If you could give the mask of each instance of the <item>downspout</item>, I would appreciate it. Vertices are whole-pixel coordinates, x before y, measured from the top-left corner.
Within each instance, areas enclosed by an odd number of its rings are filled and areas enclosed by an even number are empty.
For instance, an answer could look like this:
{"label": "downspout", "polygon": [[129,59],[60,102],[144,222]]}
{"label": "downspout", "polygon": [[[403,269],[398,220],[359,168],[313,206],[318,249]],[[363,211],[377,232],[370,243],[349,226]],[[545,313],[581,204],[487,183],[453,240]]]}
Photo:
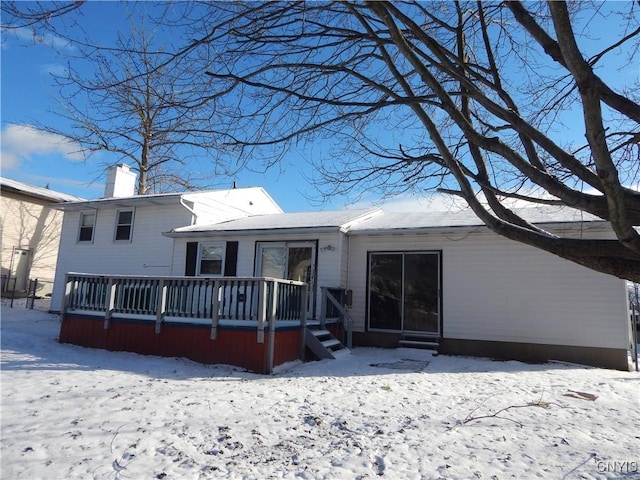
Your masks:
{"label": "downspout", "polygon": [[350,283],[350,247],[351,237],[349,233],[349,232],[346,233],[347,237],[347,259],[346,280],[346,286],[345,284],[346,289],[349,289]]}
{"label": "downspout", "polygon": [[[179,201],[181,206],[187,210],[192,216],[191,220],[190,225],[196,225],[198,216],[194,209],[187,204],[182,196],[181,196]],[[170,275],[174,275],[174,263],[176,244],[176,237],[172,238],[173,243],[172,248],[172,258],[170,271]]]}

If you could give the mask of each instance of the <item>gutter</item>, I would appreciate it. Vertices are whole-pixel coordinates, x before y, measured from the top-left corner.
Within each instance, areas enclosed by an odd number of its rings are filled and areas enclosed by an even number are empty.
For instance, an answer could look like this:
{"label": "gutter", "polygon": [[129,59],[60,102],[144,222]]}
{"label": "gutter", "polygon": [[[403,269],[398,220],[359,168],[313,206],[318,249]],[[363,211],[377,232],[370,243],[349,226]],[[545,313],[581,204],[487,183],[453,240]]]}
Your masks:
{"label": "gutter", "polygon": [[162,235],[166,237],[173,238],[216,237],[240,237],[261,235],[302,234],[312,233],[310,234],[321,233],[336,233],[341,232],[341,227],[337,226],[329,227],[296,227],[292,228],[288,227],[263,229],[239,230],[214,230],[182,231],[184,232],[175,231],[163,232]]}
{"label": "gutter", "polygon": [[[443,233],[474,233],[478,232],[489,233],[493,233],[486,225],[482,224],[476,225],[443,226],[431,227],[384,227],[368,229],[362,229],[352,230],[348,232],[348,236],[370,236],[391,235],[414,234]],[[579,227],[580,232],[597,230],[612,231],[607,221],[578,222],[563,222],[535,223],[534,225],[550,231],[567,230],[577,232]]]}

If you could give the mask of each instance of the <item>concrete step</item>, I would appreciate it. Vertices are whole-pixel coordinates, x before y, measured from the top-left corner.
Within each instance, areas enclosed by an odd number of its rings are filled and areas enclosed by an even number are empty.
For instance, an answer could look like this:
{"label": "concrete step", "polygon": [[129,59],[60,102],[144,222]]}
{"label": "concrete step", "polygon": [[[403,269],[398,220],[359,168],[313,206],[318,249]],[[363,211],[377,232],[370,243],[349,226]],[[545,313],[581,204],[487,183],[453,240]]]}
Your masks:
{"label": "concrete step", "polygon": [[332,351],[332,354],[334,358],[334,359],[338,359],[346,357],[351,355],[352,352],[347,348],[341,348],[343,349]]}
{"label": "concrete step", "polygon": [[418,348],[432,350],[438,350],[439,346],[440,346],[439,342],[435,341],[425,340],[409,340],[403,339],[399,341],[400,347],[411,348]]}

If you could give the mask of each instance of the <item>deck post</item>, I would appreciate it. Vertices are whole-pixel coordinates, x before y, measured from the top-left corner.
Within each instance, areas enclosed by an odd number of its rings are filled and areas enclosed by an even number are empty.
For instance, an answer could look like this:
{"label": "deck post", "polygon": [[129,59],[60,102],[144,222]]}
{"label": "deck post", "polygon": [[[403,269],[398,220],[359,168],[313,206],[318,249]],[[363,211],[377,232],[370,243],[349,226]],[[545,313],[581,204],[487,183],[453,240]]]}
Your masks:
{"label": "deck post", "polygon": [[161,329],[164,319],[166,312],[166,308],[167,286],[164,279],[160,279],[157,287],[156,310],[155,333],[157,334],[161,333]]}
{"label": "deck post", "polygon": [[267,313],[267,284],[265,279],[261,279],[259,285],[258,317],[257,334],[257,343],[264,343],[264,332],[265,324]]}
{"label": "deck post", "polygon": [[105,294],[105,311],[104,328],[105,330],[109,329],[110,325],[110,321],[114,310],[115,300],[115,291],[116,285],[113,280],[114,279],[109,277]]}
{"label": "deck post", "polygon": [[278,301],[278,282],[274,281],[273,283],[272,302],[271,308],[268,314],[268,326],[269,330],[267,342],[267,364],[266,373],[270,374],[273,370],[275,342],[275,328],[277,311]]}
{"label": "deck post", "polygon": [[307,309],[308,307],[307,302],[309,285],[305,284],[302,288],[302,296],[300,316],[301,335],[300,356],[300,360],[304,361],[305,356],[306,344],[307,313]]}
{"label": "deck post", "polygon": [[328,287],[321,287],[321,291],[320,314],[320,328],[325,330],[326,326],[327,304]]}
{"label": "deck post", "polygon": [[62,301],[60,312],[61,312],[60,317],[60,323],[63,321],[69,305],[72,287],[69,278],[69,274],[65,274],[65,289]]}
{"label": "deck post", "polygon": [[220,281],[216,280],[214,283],[212,295],[212,301],[211,305],[212,313],[211,327],[210,340],[217,340],[217,331],[219,320],[219,312],[218,314],[219,306],[219,301]]}

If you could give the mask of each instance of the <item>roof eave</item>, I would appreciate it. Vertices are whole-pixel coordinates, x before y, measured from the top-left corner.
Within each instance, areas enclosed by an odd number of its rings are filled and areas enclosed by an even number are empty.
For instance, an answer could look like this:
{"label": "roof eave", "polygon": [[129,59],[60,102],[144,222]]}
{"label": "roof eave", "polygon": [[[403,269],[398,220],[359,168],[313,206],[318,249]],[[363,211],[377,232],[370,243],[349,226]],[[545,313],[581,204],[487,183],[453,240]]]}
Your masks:
{"label": "roof eave", "polygon": [[162,236],[173,238],[215,237],[262,236],[268,236],[285,234],[296,235],[294,234],[320,233],[336,233],[341,232],[341,227],[337,226],[332,226],[328,227],[292,227],[274,228],[252,229],[219,230],[175,231],[163,232]]}
{"label": "roof eave", "polygon": [[[447,233],[452,232],[461,233],[470,233],[482,231],[490,232],[491,231],[485,224],[477,224],[473,225],[428,226],[420,227],[386,227],[367,229],[360,229],[352,230],[347,233],[351,236],[376,235],[393,235],[413,233],[417,234],[426,233]],[[594,220],[590,221],[563,221],[555,222],[533,223],[540,228],[548,228],[552,230],[561,230],[566,229],[571,230],[575,230],[581,225],[586,225],[590,229],[610,230],[610,226],[608,222],[604,220]]]}
{"label": "roof eave", "polygon": [[174,204],[179,205],[182,194],[157,197],[149,196],[110,198],[77,202],[59,203],[52,206],[52,208],[65,211],[77,211],[104,208],[128,208],[140,206],[167,205]]}

